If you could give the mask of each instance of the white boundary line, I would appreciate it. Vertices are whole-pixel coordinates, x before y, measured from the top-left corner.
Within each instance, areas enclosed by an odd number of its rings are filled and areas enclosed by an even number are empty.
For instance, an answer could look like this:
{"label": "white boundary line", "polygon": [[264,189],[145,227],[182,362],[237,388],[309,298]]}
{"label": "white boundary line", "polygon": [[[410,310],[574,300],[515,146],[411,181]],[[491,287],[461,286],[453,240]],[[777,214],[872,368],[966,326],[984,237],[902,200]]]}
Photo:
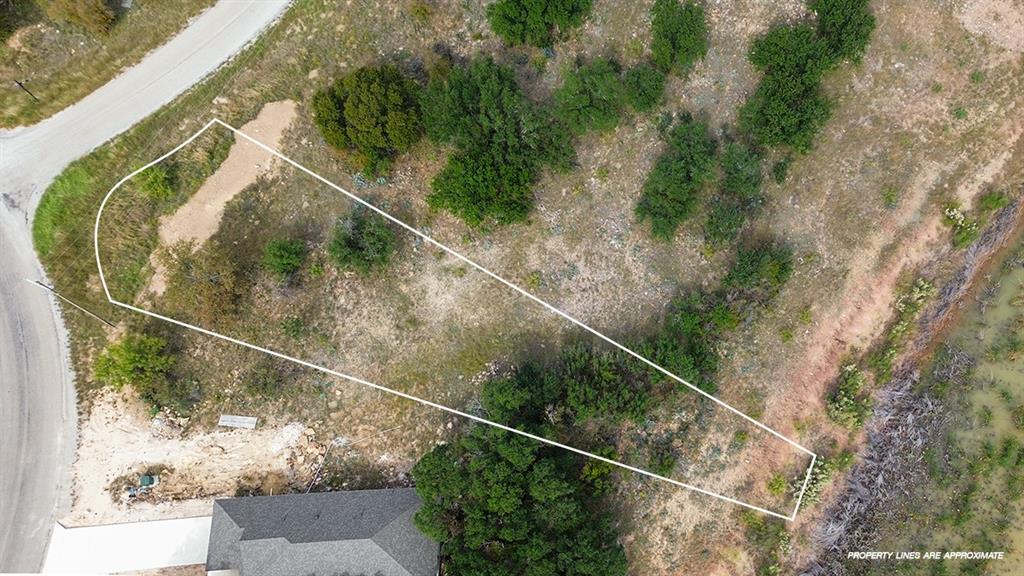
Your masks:
{"label": "white boundary line", "polygon": [[[505,279],[454,250],[367,202],[221,120],[214,118],[186,140],[163,155],[128,174],[116,183],[104,197],[97,212],[93,234],[95,258],[104,293],[111,304],[211,336],[378,390],[480,423],[485,424],[621,468],[788,521],[795,520],[817,458],[815,453],[651,361],[623,345]],[[193,141],[214,124],[219,124],[322,183],[340,192],[353,201],[369,209],[502,284],[674,380],[684,385],[811,457],[793,513],[785,515],[695,486],[495,422],[312,363],[124,303],[114,299],[111,295],[103,273],[98,238],[100,221],[106,204],[115,191],[134,176],[169,157]]]}

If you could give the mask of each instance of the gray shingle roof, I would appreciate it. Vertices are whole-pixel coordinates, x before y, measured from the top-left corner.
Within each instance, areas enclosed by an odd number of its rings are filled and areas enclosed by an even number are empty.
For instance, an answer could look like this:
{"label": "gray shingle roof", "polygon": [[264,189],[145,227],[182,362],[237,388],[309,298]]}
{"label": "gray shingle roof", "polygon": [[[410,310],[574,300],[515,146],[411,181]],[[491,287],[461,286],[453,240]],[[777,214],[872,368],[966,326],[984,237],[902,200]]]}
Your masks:
{"label": "gray shingle roof", "polygon": [[206,570],[238,570],[242,576],[316,575],[321,576],[436,576],[438,569],[439,545],[420,533],[413,524],[412,518],[421,503],[413,488],[347,491],[222,499],[215,501]]}

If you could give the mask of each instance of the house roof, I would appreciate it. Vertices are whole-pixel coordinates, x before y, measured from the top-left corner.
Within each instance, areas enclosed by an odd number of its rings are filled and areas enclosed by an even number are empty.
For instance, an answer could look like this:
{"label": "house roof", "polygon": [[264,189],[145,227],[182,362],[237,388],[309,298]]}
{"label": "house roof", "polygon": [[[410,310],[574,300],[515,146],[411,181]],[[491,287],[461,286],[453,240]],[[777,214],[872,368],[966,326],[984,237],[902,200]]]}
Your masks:
{"label": "house roof", "polygon": [[215,500],[206,568],[210,570],[238,570],[242,576],[316,575],[333,576],[437,576],[439,545],[420,533],[413,524],[412,518],[421,503],[413,488],[330,492],[222,499]]}

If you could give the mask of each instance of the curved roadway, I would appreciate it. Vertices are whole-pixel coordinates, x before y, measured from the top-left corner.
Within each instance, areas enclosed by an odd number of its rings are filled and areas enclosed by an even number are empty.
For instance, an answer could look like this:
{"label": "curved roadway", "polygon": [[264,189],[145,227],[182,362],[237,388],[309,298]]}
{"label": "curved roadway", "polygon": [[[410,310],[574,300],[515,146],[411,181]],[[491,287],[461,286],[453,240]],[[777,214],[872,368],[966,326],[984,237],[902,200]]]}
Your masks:
{"label": "curved roadway", "polygon": [[73,377],[70,371],[63,323],[52,299],[43,291],[25,280],[44,278],[31,244],[30,223],[43,191],[69,163],[126,130],[208,75],[253,39],[282,13],[290,0],[221,0],[166,44],[75,105],[38,124],[0,132],[0,352],[0,572],[37,572],[40,568],[57,510],[66,508],[70,500],[70,468],[74,452],[76,415]]}

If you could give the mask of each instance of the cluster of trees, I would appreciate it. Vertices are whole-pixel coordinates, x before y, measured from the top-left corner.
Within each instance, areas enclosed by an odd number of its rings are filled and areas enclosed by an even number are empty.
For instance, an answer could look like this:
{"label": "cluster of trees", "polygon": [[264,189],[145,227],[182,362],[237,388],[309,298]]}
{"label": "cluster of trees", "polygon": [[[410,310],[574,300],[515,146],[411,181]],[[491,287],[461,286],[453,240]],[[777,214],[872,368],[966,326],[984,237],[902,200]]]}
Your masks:
{"label": "cluster of trees", "polygon": [[565,127],[541,107],[525,98],[516,83],[514,71],[509,67],[495,63],[489,56],[477,56],[466,67],[456,66],[432,79],[421,101],[426,134],[435,142],[452,145],[455,149],[447,164],[433,180],[428,202],[432,207],[447,209],[474,227],[492,221],[502,224],[524,220],[533,205],[532,185],[543,168],[568,169],[574,156],[569,135]]}
{"label": "cluster of trees", "polygon": [[655,107],[660,102],[665,82],[665,74],[658,69],[646,63],[640,64],[621,74],[619,64],[609,59],[600,58],[582,65],[567,75],[562,85],[554,92],[554,103],[557,117],[577,135],[591,130],[606,131],[616,127],[627,104],[639,112],[647,111]]}
{"label": "cluster of trees", "polygon": [[170,377],[170,373],[175,365],[174,356],[166,352],[167,345],[166,341],[158,337],[129,331],[121,340],[110,345],[99,355],[94,366],[94,377],[100,382],[119,390],[126,386],[134,388],[140,397],[154,406],[169,408],[186,415],[193,405],[196,398],[196,390],[188,382]]}
{"label": "cluster of trees", "polygon": [[312,101],[315,123],[328,144],[339,150],[354,150],[361,156],[366,170],[375,173],[386,170],[387,164],[394,156],[407,150],[421,137],[423,131],[419,102],[419,89],[415,82],[404,76],[393,64],[373,67],[362,67],[336,81],[330,86],[316,93]]}
{"label": "cluster of trees", "polygon": [[486,14],[492,30],[508,44],[529,44],[539,47],[550,47],[557,38],[572,28],[578,27],[590,12],[592,0],[498,0],[487,7]]}
{"label": "cluster of trees", "polygon": [[761,185],[763,177],[762,168],[762,158],[760,152],[742,142],[732,142],[725,146],[720,157],[721,177],[717,193],[709,203],[705,228],[705,238],[711,245],[721,245],[732,241],[736,238],[747,219],[756,215],[764,201]]}
{"label": "cluster of trees", "polygon": [[858,61],[862,55],[876,23],[867,0],[813,0],[809,5],[817,14],[817,28],[807,23],[776,28],[754,42],[749,55],[751,63],[764,74],[761,83],[740,112],[741,126],[762,144],[768,146],[785,145],[803,153],[810,148],[813,138],[830,116],[831,104],[821,91],[820,83],[824,74],[844,61]]}
{"label": "cluster of trees", "polygon": [[[442,543],[449,573],[620,575],[626,572],[625,556],[598,498],[609,489],[612,467],[490,426],[477,425],[454,443],[439,446],[423,456],[411,472],[423,504],[414,521],[424,533]],[[512,375],[485,381],[480,401],[488,419],[547,438],[573,433],[576,442],[597,442],[595,438],[579,438],[580,430],[607,430],[625,420],[641,421],[657,395],[669,394],[680,385],[623,351],[578,343],[568,346],[551,365],[526,364]],[[640,353],[712,394],[715,390],[713,379],[718,363],[716,344],[723,334],[739,325],[740,312],[756,300],[771,296],[788,277],[791,268],[789,251],[764,241],[750,246],[738,259],[721,290],[711,294],[693,294],[676,301],[660,332],[636,346]],[[676,462],[670,445],[653,449],[652,464],[660,473],[669,474]],[[613,449],[602,453],[615,458]]]}

